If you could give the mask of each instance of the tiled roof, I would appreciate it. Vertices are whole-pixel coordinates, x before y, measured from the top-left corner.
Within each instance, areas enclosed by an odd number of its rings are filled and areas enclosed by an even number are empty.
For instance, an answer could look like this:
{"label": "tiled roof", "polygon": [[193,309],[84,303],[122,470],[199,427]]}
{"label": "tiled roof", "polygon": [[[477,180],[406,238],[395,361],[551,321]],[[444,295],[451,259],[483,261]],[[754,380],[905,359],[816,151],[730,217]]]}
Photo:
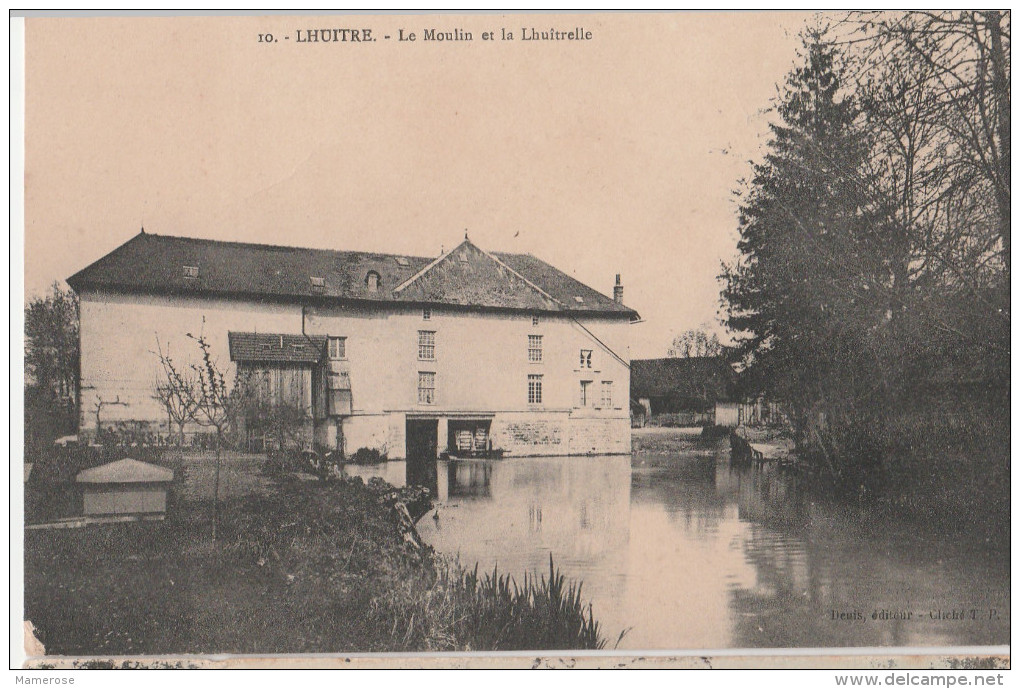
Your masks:
{"label": "tiled roof", "polygon": [[721,357],[691,357],[687,358],[671,357],[657,359],[631,360],[631,398],[635,400],[642,398],[667,397],[693,400],[702,399],[726,401],[734,399],[736,375],[731,366]]}
{"label": "tiled roof", "polygon": [[317,364],[324,356],[327,337],[286,334],[257,333],[249,332],[230,332],[228,334],[230,357],[233,362],[260,362],[306,364]]}
{"label": "tiled roof", "polygon": [[461,305],[476,305],[497,306],[535,310],[559,310],[560,305],[557,300],[525,277],[508,266],[499,259],[484,252],[468,242],[464,242],[452,251],[430,265],[418,275],[395,289],[401,299],[432,303],[451,303]]}
{"label": "tiled roof", "polygon": [[[346,300],[501,308],[535,311],[563,311],[612,315],[636,319],[638,314],[529,254],[486,253],[467,241],[439,259],[412,256],[261,245],[141,233],[67,280],[75,290],[96,289],[164,294],[218,295],[315,301]],[[377,276],[378,287],[373,291],[371,274]]]}
{"label": "tiled roof", "polygon": [[560,302],[562,310],[583,312],[604,309],[632,314],[636,319],[637,313],[553,267],[549,264],[529,254],[517,254],[493,252],[494,256],[518,273],[526,278]]}

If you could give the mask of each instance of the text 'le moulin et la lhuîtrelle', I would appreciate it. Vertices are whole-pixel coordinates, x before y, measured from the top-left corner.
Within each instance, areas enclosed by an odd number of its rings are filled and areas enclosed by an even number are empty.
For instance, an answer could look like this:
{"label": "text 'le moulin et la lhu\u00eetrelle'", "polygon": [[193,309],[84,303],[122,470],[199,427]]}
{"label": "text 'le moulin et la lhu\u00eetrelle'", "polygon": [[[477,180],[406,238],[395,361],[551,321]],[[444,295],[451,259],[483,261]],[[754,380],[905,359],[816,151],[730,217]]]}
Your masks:
{"label": "text 'le moulin et la lhu\u00eetrelle'", "polygon": [[371,43],[381,41],[392,41],[398,43],[423,42],[508,41],[533,42],[538,41],[592,41],[592,31],[579,27],[567,29],[523,27],[518,31],[504,27],[493,31],[469,31],[458,28],[447,30],[429,28],[413,31],[401,28],[394,33],[383,33],[367,28],[304,28],[295,30],[294,34],[258,34],[258,43],[278,43],[282,40],[302,44]]}

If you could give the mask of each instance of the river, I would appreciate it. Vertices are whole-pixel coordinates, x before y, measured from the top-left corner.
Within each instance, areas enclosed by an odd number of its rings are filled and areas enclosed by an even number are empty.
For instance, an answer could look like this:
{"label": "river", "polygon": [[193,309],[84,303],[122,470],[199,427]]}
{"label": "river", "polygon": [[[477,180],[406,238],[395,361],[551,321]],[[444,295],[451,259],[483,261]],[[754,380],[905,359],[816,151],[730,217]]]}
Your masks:
{"label": "river", "polygon": [[[525,571],[548,572],[550,554],[565,575],[580,580],[611,647],[627,649],[691,649],[1004,645],[1009,643],[1009,556],[964,539],[948,539],[925,533],[914,524],[879,518],[864,508],[836,505],[809,494],[792,474],[773,466],[732,468],[724,440],[672,455],[438,461],[438,507],[418,523],[420,535],[440,552],[459,559],[462,564],[521,576]],[[404,462],[390,462],[378,467],[348,467],[348,472],[365,476],[379,475],[397,485],[404,483]]]}

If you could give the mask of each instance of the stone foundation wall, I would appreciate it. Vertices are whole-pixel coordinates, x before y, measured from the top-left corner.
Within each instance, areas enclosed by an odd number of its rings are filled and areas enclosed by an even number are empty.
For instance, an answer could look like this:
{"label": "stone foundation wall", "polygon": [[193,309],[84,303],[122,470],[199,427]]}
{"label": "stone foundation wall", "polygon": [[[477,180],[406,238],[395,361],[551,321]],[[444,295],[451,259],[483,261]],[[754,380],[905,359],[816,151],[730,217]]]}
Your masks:
{"label": "stone foundation wall", "polygon": [[631,450],[631,433],[629,417],[619,418],[571,418],[568,425],[570,454],[629,454]]}
{"label": "stone foundation wall", "polygon": [[509,456],[557,456],[579,454],[626,454],[630,452],[630,427],[629,418],[583,417],[573,417],[570,412],[521,412],[497,414],[493,420],[492,429],[493,448],[501,449]]}

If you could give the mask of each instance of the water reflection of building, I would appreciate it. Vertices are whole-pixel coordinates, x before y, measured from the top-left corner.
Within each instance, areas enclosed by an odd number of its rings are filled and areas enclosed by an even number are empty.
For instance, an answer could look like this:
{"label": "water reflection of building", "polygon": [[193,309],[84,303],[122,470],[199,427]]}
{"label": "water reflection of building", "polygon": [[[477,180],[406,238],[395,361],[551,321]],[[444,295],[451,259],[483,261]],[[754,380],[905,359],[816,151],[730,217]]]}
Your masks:
{"label": "water reflection of building", "polygon": [[623,556],[628,538],[630,510],[630,460],[625,457],[580,457],[545,459],[454,461],[438,462],[440,515],[434,531],[431,525],[423,525],[423,535],[441,551],[459,552],[463,561],[479,561],[484,568],[498,562],[502,570],[521,574],[525,571],[546,571],[549,554],[567,570],[606,566],[606,562]]}
{"label": "water reflection of building", "polygon": [[724,517],[726,498],[716,492],[716,463],[713,457],[700,457],[693,459],[680,457],[675,464],[650,468],[634,468],[632,476],[633,501],[637,504],[652,503],[663,506],[671,519],[681,521],[687,529],[697,532],[714,531]]}
{"label": "water reflection of building", "polygon": [[486,460],[452,460],[448,462],[442,462],[438,469],[438,482],[444,485],[439,488],[439,500],[447,500],[453,498],[467,498],[476,497],[487,498],[491,497],[491,482],[493,462]]}

